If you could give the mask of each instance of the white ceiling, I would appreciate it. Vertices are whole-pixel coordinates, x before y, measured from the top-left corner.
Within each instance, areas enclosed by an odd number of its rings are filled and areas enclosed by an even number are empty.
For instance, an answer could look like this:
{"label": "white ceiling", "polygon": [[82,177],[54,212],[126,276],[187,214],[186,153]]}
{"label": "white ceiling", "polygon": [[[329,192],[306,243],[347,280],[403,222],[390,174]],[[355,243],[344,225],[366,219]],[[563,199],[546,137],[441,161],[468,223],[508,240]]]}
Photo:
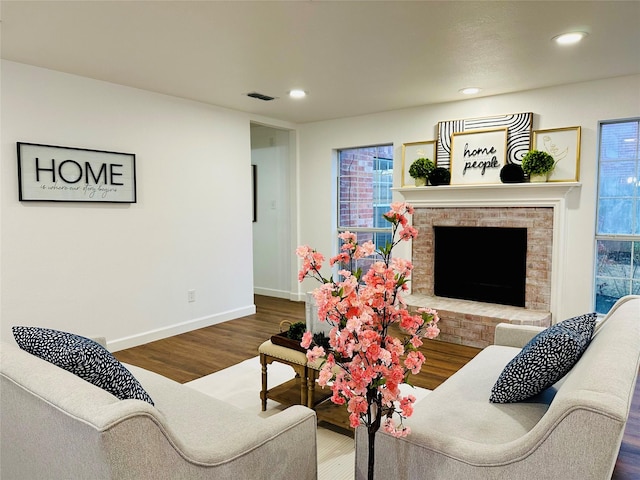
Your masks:
{"label": "white ceiling", "polygon": [[[640,73],[640,1],[302,1],[1,1],[1,55],[6,59],[239,110],[294,123],[304,123],[462,99],[459,89],[469,86],[481,87],[483,96],[610,77]],[[584,30],[590,35],[578,46],[559,48],[550,39],[556,35],[569,30]],[[292,100],[285,94],[294,87],[309,91],[306,99]],[[254,91],[279,98],[270,102],[247,98],[245,94]]]}

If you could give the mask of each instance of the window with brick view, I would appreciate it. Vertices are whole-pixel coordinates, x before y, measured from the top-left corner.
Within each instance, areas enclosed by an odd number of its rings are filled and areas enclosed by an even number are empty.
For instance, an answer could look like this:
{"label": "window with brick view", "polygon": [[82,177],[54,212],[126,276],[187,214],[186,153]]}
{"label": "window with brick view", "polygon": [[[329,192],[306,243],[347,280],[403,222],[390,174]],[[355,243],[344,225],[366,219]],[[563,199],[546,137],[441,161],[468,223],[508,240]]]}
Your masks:
{"label": "window with brick view", "polygon": [[[359,244],[371,239],[378,246],[383,246],[387,241],[391,241],[390,224],[382,218],[382,214],[388,211],[392,200],[393,172],[393,145],[382,145],[338,150],[338,232],[350,231],[358,234]],[[373,260],[366,259],[361,261],[356,267],[360,267],[365,271]]]}

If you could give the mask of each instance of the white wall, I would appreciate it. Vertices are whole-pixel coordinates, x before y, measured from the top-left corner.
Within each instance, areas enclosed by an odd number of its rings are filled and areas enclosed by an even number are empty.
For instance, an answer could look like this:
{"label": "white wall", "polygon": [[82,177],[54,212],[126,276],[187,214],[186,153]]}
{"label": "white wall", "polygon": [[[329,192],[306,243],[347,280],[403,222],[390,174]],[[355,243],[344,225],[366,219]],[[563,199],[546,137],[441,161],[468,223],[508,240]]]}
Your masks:
{"label": "white wall", "polygon": [[257,166],[257,222],[253,223],[253,249],[254,293],[289,299],[290,295],[291,257],[292,248],[290,240],[291,224],[290,212],[291,208],[290,191],[290,131],[260,125],[254,125],[251,129],[251,162]]}
{"label": "white wall", "polygon": [[[100,334],[106,336],[111,349],[123,348],[253,313],[252,242],[250,192],[250,119],[245,114],[198,103],[19,64],[3,60],[1,74],[1,210],[1,337],[7,337],[12,325],[35,325],[71,331],[85,335]],[[138,202],[134,204],[85,204],[18,201],[16,145],[19,141],[122,152],[136,153]],[[187,290],[196,289],[196,303],[187,303]]]}
{"label": "white wall", "polygon": [[[277,263],[256,273],[257,290],[264,286],[280,297],[288,289],[291,298],[304,300],[304,293],[316,284],[298,285],[293,251],[298,244],[310,244],[328,256],[334,244],[335,180],[334,149],[393,142],[396,160],[395,185],[400,185],[401,143],[435,139],[437,121],[528,111],[534,112],[535,129],[582,125],[581,190],[570,195],[568,221],[569,254],[566,260],[561,315],[567,316],[591,310],[596,186],[597,121],[640,115],[640,76],[632,76],[296,126],[189,101],[9,62],[2,61],[1,77],[0,198],[0,337],[8,337],[11,325],[36,325],[73,331],[84,335],[105,334],[112,349],[119,349],[253,313],[252,230],[261,228],[251,223],[250,120],[289,130],[289,182],[276,180],[280,195],[289,196],[289,215],[280,211],[270,237],[255,233],[270,244],[277,238]],[[18,141],[136,153],[139,203],[129,205],[18,202],[16,147]],[[265,200],[258,218],[270,219],[270,199]],[[187,303],[187,290],[196,289],[196,303]],[[262,279],[276,269],[280,268],[267,285]],[[285,141],[276,135],[274,146],[284,146]],[[409,249],[396,252],[409,257]],[[277,210],[282,201],[275,197]],[[260,169],[260,177],[270,170]]]}
{"label": "white wall", "polygon": [[[640,114],[640,76],[629,76],[604,80],[450,103],[301,125],[299,129],[300,229],[299,244],[309,244],[327,256],[333,254],[335,209],[332,204],[335,193],[335,183],[333,169],[333,153],[335,149],[393,142],[395,159],[394,185],[400,186],[402,143],[436,140],[437,123],[441,121],[523,112],[534,112],[534,129],[556,128],[581,125],[582,129],[581,169],[580,173],[581,189],[570,193],[568,200],[567,229],[568,255],[565,259],[565,278],[561,279],[564,285],[558,316],[564,317],[593,310],[593,253],[596,197],[597,121],[636,116]],[[305,282],[298,290],[299,298],[303,299],[303,293],[317,285]],[[410,252],[406,249],[395,253],[409,258]]]}

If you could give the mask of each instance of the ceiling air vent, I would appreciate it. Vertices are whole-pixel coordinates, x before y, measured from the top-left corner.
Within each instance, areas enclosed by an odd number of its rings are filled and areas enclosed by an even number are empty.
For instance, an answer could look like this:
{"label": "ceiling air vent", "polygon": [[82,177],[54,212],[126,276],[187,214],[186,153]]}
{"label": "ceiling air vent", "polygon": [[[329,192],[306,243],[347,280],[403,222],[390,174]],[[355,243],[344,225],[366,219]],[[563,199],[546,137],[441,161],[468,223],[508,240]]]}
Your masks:
{"label": "ceiling air vent", "polygon": [[265,101],[271,101],[275,99],[277,97],[274,97],[255,92],[252,92],[247,94],[247,96]]}

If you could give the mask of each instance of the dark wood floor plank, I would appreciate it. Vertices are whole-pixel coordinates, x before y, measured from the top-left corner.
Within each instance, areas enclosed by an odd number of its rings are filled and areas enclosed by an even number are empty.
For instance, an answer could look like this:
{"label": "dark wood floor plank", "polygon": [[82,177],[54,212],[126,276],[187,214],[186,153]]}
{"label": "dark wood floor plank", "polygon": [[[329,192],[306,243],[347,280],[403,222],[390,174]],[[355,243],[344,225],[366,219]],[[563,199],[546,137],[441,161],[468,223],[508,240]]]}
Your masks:
{"label": "dark wood floor plank", "polygon": [[[226,368],[257,355],[259,345],[273,334],[278,333],[281,320],[304,321],[305,313],[304,304],[271,297],[255,296],[256,314],[117,352],[113,354],[121,361],[142,367],[183,383],[187,382]],[[420,374],[411,378],[413,384],[420,387],[434,389],[469,361],[480,351],[476,348],[436,341],[425,341],[421,349],[427,360]],[[640,480],[640,382],[636,386],[629,419],[614,472],[611,480]]]}

